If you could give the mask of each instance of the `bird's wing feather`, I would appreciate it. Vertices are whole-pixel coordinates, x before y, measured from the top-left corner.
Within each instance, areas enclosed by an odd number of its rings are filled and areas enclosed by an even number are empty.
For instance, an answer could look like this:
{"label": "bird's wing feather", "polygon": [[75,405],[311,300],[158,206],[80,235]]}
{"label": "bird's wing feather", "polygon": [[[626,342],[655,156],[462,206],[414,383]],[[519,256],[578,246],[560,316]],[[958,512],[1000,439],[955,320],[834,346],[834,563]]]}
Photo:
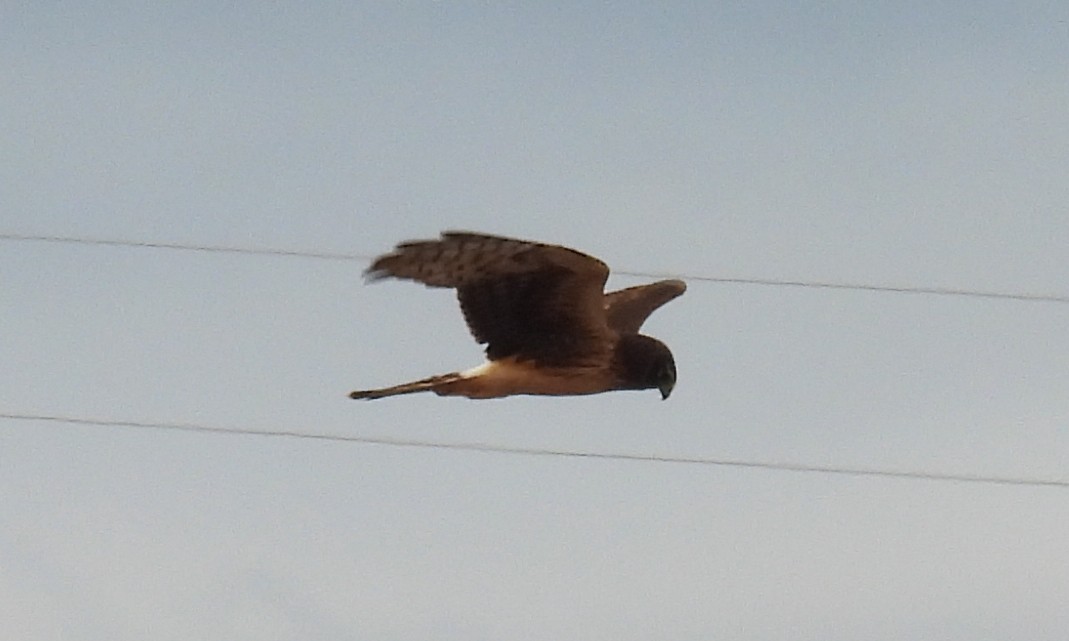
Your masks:
{"label": "bird's wing feather", "polygon": [[530,262],[522,256],[540,244],[500,237],[463,232],[444,232],[440,239],[430,240],[408,241],[397,245],[394,251],[378,257],[365,272],[366,279],[373,281],[389,277],[416,281],[431,287],[456,288],[484,278],[489,274],[515,273],[527,270]]}
{"label": "bird's wing feather", "polygon": [[487,344],[487,356],[493,360],[509,357],[534,360],[545,364],[574,366],[606,359],[612,348],[614,333],[607,324],[603,290],[609,267],[598,259],[564,247],[464,232],[446,232],[437,240],[407,242],[374,261],[366,273],[371,280],[390,277],[413,280],[429,286],[456,288],[465,319],[476,341]]}
{"label": "bird's wing feather", "polygon": [[682,281],[673,279],[628,288],[607,294],[604,301],[608,324],[612,329],[621,334],[633,334],[638,332],[644,322],[656,309],[684,293],[687,285]]}

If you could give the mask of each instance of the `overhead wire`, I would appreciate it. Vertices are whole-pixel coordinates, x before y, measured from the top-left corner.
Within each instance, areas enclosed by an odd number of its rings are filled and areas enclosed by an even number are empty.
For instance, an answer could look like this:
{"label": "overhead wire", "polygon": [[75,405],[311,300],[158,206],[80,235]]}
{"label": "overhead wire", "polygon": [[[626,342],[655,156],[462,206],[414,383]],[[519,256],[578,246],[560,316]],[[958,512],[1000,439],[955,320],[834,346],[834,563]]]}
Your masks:
{"label": "overhead wire", "polygon": [[[884,285],[858,282],[719,276],[670,272],[652,272],[625,270],[614,270],[615,274],[636,277],[663,278],[679,278],[690,281],[742,285],[862,291],[1004,300],[1069,304],[1069,295],[1022,292],[1011,292],[948,287]],[[0,240],[19,242],[36,242],[172,250],[182,251],[288,257],[340,261],[371,261],[374,257],[369,254],[224,245],[193,244],[125,239],[50,235],[38,235],[0,232]]]}
{"label": "overhead wire", "polygon": [[[472,443],[448,442],[373,436],[324,434],[282,430],[260,430],[199,424],[119,420],[36,414],[0,413],[2,419],[123,428],[134,428],[251,436],[292,438],[398,447],[434,449],[519,455],[683,464],[774,470],[788,472],[828,474],[982,484],[1069,488],[1069,480],[973,474],[960,474],[910,470],[855,467],[738,459],[599,452]],[[1069,303],[1069,296],[1058,295],[918,286],[892,286],[861,283],[710,276],[679,273],[656,273],[636,271],[615,271],[621,275],[655,278],[680,278],[693,281],[731,284],[886,292],[1057,303]],[[369,261],[374,257],[367,254],[223,245],[212,245],[76,236],[36,235],[0,232],[0,240],[20,242],[36,242],[248,255],[275,256],[338,261]]]}
{"label": "overhead wire", "polygon": [[962,474],[883,468],[872,468],[724,458],[640,454],[497,445],[473,442],[450,442],[375,436],[327,434],[284,430],[263,430],[247,428],[223,427],[203,424],[90,418],[67,416],[2,412],[0,419],[115,428],[147,429],[259,437],[302,439],[407,448],[432,449],[545,457],[550,457],[756,469],[786,472],[865,477],[877,477],[939,482],[994,485],[1069,488],[1069,480],[974,474]]}

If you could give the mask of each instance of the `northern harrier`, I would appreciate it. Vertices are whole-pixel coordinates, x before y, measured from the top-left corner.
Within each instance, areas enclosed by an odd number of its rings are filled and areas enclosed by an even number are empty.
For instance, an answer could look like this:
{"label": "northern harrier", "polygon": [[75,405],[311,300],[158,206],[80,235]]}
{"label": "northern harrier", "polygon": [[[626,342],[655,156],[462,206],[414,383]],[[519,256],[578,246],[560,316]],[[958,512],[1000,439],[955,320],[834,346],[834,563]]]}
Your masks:
{"label": "northern harrier", "polygon": [[477,342],[486,345],[487,362],[468,371],[445,374],[390,387],[351,392],[351,399],[371,399],[425,391],[472,398],[492,398],[520,394],[543,395],[583,395],[615,390],[659,389],[664,400],[669,396],[677,379],[673,356],[665,343],[637,332],[651,312],[685,292],[686,284],[679,280],[667,280],[608,293],[602,291],[610,269],[601,260],[564,247],[466,232],[444,232],[438,240],[405,242],[375,260],[365,273],[370,282],[389,277],[412,280],[430,287],[455,288],[466,323]]}

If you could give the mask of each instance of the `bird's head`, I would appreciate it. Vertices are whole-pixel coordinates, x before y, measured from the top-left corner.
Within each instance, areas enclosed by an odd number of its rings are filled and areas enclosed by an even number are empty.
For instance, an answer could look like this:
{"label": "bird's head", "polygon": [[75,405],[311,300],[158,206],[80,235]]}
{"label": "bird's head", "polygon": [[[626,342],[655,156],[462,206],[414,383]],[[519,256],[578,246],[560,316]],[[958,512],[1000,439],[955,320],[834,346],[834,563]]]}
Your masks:
{"label": "bird's head", "polygon": [[633,334],[621,337],[616,349],[616,360],[622,389],[659,389],[663,400],[668,398],[674,388],[677,376],[674,358],[668,347],[659,340],[643,335]]}

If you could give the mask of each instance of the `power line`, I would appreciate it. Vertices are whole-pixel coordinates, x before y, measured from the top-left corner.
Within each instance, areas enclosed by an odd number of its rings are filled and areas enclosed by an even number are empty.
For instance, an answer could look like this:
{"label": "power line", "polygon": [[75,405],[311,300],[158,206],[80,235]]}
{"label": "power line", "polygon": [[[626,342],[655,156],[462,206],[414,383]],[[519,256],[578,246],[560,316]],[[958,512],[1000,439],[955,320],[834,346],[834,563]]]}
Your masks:
{"label": "power line", "polygon": [[[744,285],[844,290],[960,297],[1069,304],[1069,295],[993,291],[946,287],[882,285],[852,282],[816,281],[789,279],[726,277],[692,274],[631,271],[622,270],[613,272],[619,275],[649,278],[680,278],[688,281]],[[209,245],[98,238],[0,233],[0,240],[23,242],[37,242],[172,250],[197,252],[289,257],[341,261],[369,261],[374,257],[368,254],[216,245]]]}
{"label": "power line", "polygon": [[278,249],[274,248],[258,248],[234,246],[189,244],[116,239],[0,233],[0,240],[27,242],[37,242],[135,248],[162,249],[211,253],[221,253],[304,258],[339,261],[371,261],[372,256],[360,254]]}
{"label": "power line", "polygon": [[302,439],[398,447],[549,457],[556,457],[743,468],[802,473],[827,474],[861,477],[877,477],[977,484],[1069,488],[1068,480],[935,472],[762,461],[737,459],[600,452],[524,447],[478,443],[446,442],[371,436],[354,436],[310,433],[285,430],[260,430],[245,428],[230,428],[201,424],[85,418],[53,415],[9,413],[0,413],[0,418],[9,420],[68,424],[115,428],[130,428],[263,437]]}
{"label": "power line", "polygon": [[730,277],[718,277],[695,275],[683,275],[675,276],[668,274],[617,271],[616,274],[656,278],[681,278],[685,280],[732,284],[825,289],[831,289],[947,296],[1039,302],[1047,302],[1069,304],[1069,296],[1049,294],[1022,293],[921,286],[897,286],[842,282]]}

